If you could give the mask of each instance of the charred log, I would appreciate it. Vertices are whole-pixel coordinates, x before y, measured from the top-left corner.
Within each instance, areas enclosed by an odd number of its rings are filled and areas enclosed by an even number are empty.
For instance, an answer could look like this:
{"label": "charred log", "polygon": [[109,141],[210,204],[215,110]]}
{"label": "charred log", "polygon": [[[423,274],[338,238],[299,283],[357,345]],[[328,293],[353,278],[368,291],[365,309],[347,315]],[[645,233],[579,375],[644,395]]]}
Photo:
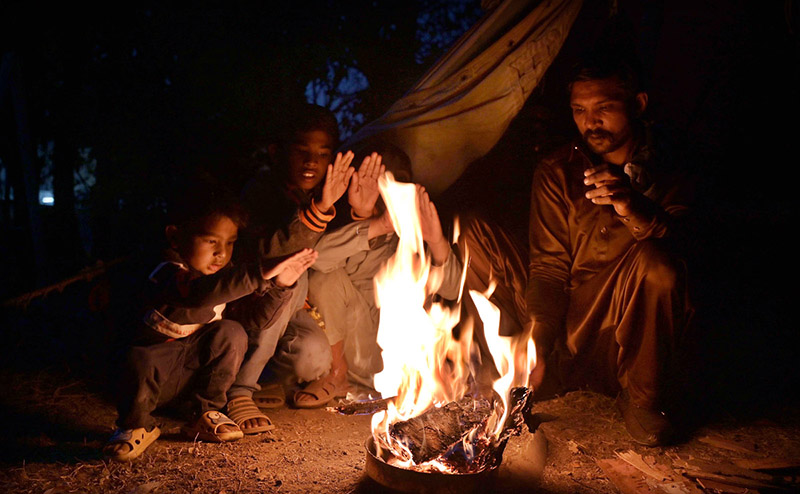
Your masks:
{"label": "charred log", "polygon": [[395,424],[390,428],[390,434],[393,438],[406,445],[411,453],[415,463],[421,463],[434,459],[447,451],[454,442],[460,441],[463,434],[486,419],[493,409],[493,404],[487,400],[474,401],[469,397],[456,402],[452,402],[442,407],[432,409],[415,418]]}
{"label": "charred log", "polygon": [[519,433],[525,424],[532,433],[536,427],[529,390],[525,388],[515,388],[510,397],[511,411],[498,438],[491,438],[483,434],[468,435],[474,428],[482,429],[495,407],[502,413],[502,405],[495,401],[466,397],[457,402],[452,402],[442,407],[432,409],[419,416],[404,422],[397,423],[390,427],[390,434],[392,438],[406,445],[415,463],[419,464],[438,458],[453,469],[463,473],[480,471],[485,468],[499,464],[506,441],[510,435]]}

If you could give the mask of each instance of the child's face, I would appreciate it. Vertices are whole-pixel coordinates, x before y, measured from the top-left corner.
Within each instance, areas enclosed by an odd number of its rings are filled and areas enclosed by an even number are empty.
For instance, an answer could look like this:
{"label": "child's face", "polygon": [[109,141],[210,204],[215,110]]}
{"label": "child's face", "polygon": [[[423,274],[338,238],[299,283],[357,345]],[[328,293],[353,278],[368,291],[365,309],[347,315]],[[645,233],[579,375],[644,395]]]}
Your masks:
{"label": "child's face", "polygon": [[302,190],[307,192],[313,189],[324,179],[327,167],[332,161],[334,143],[332,137],[326,132],[322,130],[313,130],[308,132],[298,133],[288,149],[288,167],[290,184]]}
{"label": "child's face", "polygon": [[238,231],[237,225],[227,216],[215,216],[207,219],[201,226],[200,231],[172,244],[187,264],[204,275],[210,275],[220,270],[230,262],[233,251],[234,244],[237,239]]}

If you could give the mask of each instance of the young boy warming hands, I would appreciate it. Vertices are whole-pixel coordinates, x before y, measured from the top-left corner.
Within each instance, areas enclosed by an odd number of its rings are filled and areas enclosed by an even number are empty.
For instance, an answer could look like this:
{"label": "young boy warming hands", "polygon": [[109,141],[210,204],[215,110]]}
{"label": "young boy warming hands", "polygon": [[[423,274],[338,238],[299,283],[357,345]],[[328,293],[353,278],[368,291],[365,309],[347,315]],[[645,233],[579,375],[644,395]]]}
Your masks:
{"label": "young boy warming hands", "polygon": [[232,264],[231,259],[239,228],[246,223],[246,215],[236,199],[217,187],[209,185],[190,188],[171,211],[165,231],[169,246],[162,260],[150,274],[141,320],[136,326],[131,346],[123,363],[122,376],[118,384],[118,428],[104,448],[104,456],[118,460],[130,460],[140,455],[161,433],[151,413],[157,408],[179,398],[190,403],[190,417],[181,430],[187,438],[218,442],[238,440],[243,434],[239,427],[221,411],[227,400],[226,394],[234,380],[247,350],[247,334],[241,322],[227,317],[239,299],[254,293],[261,295],[260,310],[275,318],[287,308],[296,281],[317,258],[316,250],[304,249],[287,257],[250,264]]}

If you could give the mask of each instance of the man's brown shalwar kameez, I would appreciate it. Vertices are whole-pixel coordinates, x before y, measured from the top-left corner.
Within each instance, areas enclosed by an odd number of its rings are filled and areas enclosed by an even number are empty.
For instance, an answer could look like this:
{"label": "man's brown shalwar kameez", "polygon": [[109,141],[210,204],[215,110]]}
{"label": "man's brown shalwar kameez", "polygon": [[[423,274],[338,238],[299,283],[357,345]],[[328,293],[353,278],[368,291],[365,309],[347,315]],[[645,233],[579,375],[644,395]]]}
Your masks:
{"label": "man's brown shalwar kameez", "polygon": [[587,387],[612,395],[627,387],[634,404],[650,409],[657,409],[679,343],[690,316],[684,263],[675,254],[673,235],[680,217],[686,210],[685,184],[650,162],[647,153],[638,155],[625,168],[635,187],[654,202],[646,215],[621,218],[616,215],[613,207],[596,205],[585,197],[584,170],[593,166],[590,153],[578,145],[570,145],[538,165],[534,173],[530,219],[530,259],[526,300],[528,313],[533,319],[533,336],[538,347],[547,351],[555,347],[555,360],[548,358],[547,374],[556,374],[567,388]]}

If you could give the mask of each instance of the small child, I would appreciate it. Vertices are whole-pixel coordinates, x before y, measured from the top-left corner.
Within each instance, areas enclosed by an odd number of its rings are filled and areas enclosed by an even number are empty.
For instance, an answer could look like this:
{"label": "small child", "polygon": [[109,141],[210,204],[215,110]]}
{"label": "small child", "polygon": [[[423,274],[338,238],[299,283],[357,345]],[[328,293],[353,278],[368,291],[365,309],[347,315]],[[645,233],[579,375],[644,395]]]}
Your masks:
{"label": "small child", "polygon": [[317,255],[313,249],[305,249],[285,258],[251,264],[230,263],[239,228],[246,224],[246,214],[235,198],[211,183],[190,188],[171,212],[165,231],[169,246],[162,260],[150,274],[145,307],[123,366],[119,388],[117,429],[102,451],[106,457],[118,460],[130,460],[137,457],[160,436],[160,430],[151,414],[156,408],[179,399],[187,399],[191,406],[190,419],[181,429],[186,438],[217,442],[235,441],[243,436],[240,427],[219,410],[226,405],[226,394],[238,371],[247,349],[247,333],[240,322],[226,317],[226,305],[255,292],[268,298],[263,307],[276,314],[286,308],[295,282],[315,260]]}

